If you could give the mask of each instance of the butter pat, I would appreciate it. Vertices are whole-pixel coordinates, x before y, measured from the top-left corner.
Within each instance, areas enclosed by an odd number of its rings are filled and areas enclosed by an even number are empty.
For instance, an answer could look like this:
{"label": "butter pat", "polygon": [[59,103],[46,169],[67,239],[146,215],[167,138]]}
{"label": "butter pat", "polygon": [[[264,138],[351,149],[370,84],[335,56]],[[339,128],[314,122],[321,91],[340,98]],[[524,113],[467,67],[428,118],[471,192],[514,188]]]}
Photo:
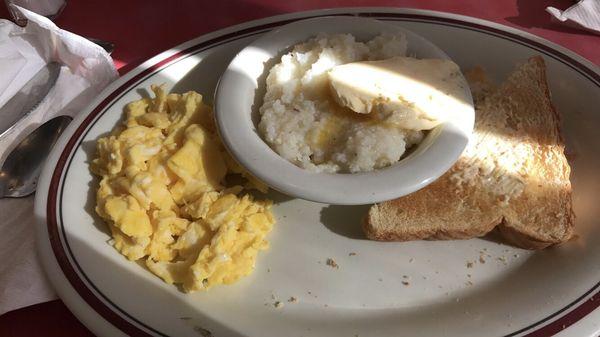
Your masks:
{"label": "butter pat", "polygon": [[419,59],[408,57],[395,57],[385,60],[355,62],[337,66],[331,69],[328,74],[332,96],[338,104],[361,114],[374,113],[377,118],[406,129],[415,130],[428,130],[451,118],[460,118],[461,115],[466,116],[472,108],[469,88],[457,65],[450,60],[438,59]]}

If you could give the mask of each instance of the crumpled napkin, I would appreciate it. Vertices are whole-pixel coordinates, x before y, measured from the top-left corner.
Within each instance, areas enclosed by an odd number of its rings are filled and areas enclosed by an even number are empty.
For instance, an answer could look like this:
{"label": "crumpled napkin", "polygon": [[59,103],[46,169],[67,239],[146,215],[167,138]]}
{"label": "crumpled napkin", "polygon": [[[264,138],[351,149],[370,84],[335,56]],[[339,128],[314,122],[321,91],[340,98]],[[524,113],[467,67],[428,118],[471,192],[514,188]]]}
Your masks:
{"label": "crumpled napkin", "polygon": [[[74,116],[87,106],[106,86],[117,78],[118,74],[111,58],[101,47],[80,36],[59,28],[47,18],[17,6],[11,5],[28,19],[27,27],[20,27],[7,20],[0,20],[0,106],[4,105],[37,71],[50,61],[57,61],[63,65],[56,83],[42,103],[34,111],[7,134],[0,139],[0,164],[4,161],[9,152],[24,138],[39,125],[55,116],[64,115]],[[35,234],[32,197],[22,199],[0,199],[0,262],[0,303],[0,314],[25,306],[54,299],[56,296],[45,277],[36,258],[34,238]]]}
{"label": "crumpled napkin", "polygon": [[546,11],[552,15],[552,17],[560,22],[573,27],[586,30],[600,34],[600,0],[583,0],[563,11],[562,11],[553,7],[547,7]]}

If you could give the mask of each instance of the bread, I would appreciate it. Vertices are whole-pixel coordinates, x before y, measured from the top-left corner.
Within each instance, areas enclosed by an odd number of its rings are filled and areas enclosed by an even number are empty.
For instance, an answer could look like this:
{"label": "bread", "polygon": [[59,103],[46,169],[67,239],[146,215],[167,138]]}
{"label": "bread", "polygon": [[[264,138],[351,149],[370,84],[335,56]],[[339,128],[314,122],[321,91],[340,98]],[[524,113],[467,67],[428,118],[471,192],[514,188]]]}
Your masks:
{"label": "bread", "polygon": [[570,168],[564,154],[564,147],[559,129],[560,119],[552,104],[546,80],[544,60],[537,56],[518,66],[497,89],[485,77],[482,69],[476,69],[466,74],[474,94],[476,109],[476,120],[474,134],[466,149],[454,166],[440,178],[426,187],[405,197],[373,205],[363,223],[363,230],[369,239],[384,241],[404,241],[424,239],[465,239],[482,236],[497,228],[507,242],[519,247],[531,249],[540,249],[569,240],[573,234],[574,218],[571,199]]}

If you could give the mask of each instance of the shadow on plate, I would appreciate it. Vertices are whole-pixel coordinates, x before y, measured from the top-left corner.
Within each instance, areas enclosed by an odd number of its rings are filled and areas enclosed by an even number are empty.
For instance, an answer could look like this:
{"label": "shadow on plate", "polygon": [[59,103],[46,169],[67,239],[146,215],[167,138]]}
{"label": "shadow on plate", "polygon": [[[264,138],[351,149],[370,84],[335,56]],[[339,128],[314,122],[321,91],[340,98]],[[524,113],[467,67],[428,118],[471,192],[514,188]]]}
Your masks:
{"label": "shadow on plate", "polygon": [[153,95],[151,95],[148,89],[150,88],[139,88],[135,90],[136,92],[140,97],[141,98],[152,98]]}
{"label": "shadow on plate", "polygon": [[507,244],[506,242],[497,228],[496,228],[484,236],[480,237],[479,239],[480,239],[498,244]]}
{"label": "shadow on plate", "polygon": [[321,223],[332,232],[345,237],[356,240],[367,240],[362,230],[361,224],[371,205],[356,205],[352,206],[330,205],[325,207],[321,210],[320,217]]}
{"label": "shadow on plate", "polygon": [[295,199],[294,197],[282,193],[272,189],[269,189],[269,191],[266,195],[261,193],[257,193],[256,197],[261,199],[264,198],[269,199],[273,201],[274,205],[278,205],[289,201]]}

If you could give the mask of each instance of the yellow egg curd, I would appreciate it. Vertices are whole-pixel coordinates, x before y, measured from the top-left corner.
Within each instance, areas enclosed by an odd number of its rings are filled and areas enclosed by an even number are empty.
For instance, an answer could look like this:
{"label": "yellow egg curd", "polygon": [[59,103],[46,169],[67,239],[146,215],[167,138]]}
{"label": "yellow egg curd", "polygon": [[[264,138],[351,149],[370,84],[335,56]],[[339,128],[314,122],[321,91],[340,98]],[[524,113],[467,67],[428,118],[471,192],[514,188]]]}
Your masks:
{"label": "yellow egg curd", "polygon": [[[266,237],[275,222],[270,209],[272,203],[268,200],[256,200],[249,194],[242,193],[244,189],[256,189],[266,193],[267,188],[247,173],[229,157],[216,133],[211,108],[202,102],[202,96],[194,91],[181,94],[167,94],[162,87],[153,85],[154,98],[146,98],[129,103],[125,108],[126,120],[108,136],[97,140],[97,156],[91,164],[91,171],[101,177],[97,193],[96,211],[107,223],[112,235],[111,245],[130,260],[142,260],[149,270],[170,284],[179,284],[184,291],[206,290],[217,284],[230,284],[251,273],[254,268],[258,252],[268,248]],[[229,174],[239,174],[245,178],[244,186],[226,186],[225,177]]]}

